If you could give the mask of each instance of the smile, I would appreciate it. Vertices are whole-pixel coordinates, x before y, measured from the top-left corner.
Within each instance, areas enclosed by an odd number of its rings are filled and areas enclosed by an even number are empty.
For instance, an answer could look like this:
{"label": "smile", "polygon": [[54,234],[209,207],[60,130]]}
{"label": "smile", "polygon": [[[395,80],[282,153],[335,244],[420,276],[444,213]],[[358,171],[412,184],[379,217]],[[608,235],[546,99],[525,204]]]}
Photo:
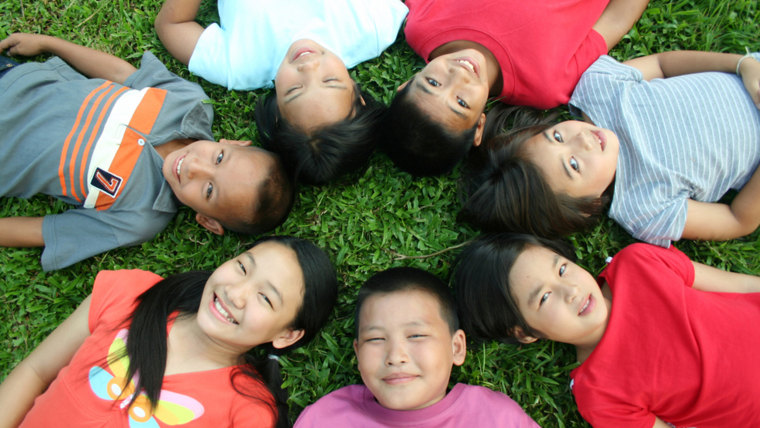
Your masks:
{"label": "smile", "polygon": [[593,132],[593,133],[598,141],[602,151],[604,151],[606,147],[606,138],[603,133],[602,131],[598,130],[594,131]]}
{"label": "smile", "polygon": [[459,58],[454,61],[465,69],[479,77],[479,72],[478,65],[475,61],[469,58]]}
{"label": "smile", "polygon": [[177,180],[180,181],[181,173],[181,167],[184,160],[185,156],[183,156],[177,160],[176,171]]}
{"label": "smile", "polygon": [[237,325],[238,323],[229,313],[222,305],[220,300],[218,296],[214,295],[214,299],[213,301],[214,307],[220,315],[221,315],[228,321],[233,324]]}
{"label": "smile", "polygon": [[393,385],[396,384],[400,384],[409,382],[415,379],[417,376],[412,374],[404,373],[395,373],[390,375],[383,378],[382,379],[385,383]]}
{"label": "smile", "polygon": [[592,308],[592,300],[593,298],[590,294],[588,298],[585,302],[580,309],[578,313],[579,316],[583,316],[589,308]]}
{"label": "smile", "polygon": [[312,54],[316,52],[312,50],[307,48],[302,48],[304,49],[299,49],[293,56],[291,62],[294,62],[303,57]]}

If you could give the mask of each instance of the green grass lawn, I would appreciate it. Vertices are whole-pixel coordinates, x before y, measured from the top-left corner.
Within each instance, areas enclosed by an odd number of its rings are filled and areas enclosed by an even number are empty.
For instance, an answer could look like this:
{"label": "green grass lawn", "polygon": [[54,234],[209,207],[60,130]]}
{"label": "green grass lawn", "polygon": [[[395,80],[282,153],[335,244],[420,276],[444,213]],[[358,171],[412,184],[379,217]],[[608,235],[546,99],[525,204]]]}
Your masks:
{"label": "green grass lawn", "polygon": [[[371,273],[393,266],[410,265],[428,270],[447,279],[460,245],[478,234],[474,229],[455,221],[459,207],[458,172],[446,177],[415,180],[394,168],[385,155],[375,154],[366,170],[324,187],[301,187],[291,216],[276,232],[311,239],[328,251],[337,268],[341,284],[337,307],[327,328],[313,344],[282,359],[284,377],[291,394],[291,415],[294,419],[302,408],[321,396],[344,385],[360,382],[352,349],[353,304],[358,287]],[[184,207],[165,231],[141,246],[111,251],[57,272],[43,273],[39,265],[40,249],[0,249],[0,372],[3,377],[88,295],[95,273],[104,269],[141,268],[165,275],[191,269],[211,269],[249,246],[255,238],[227,235],[219,238],[194,223],[192,212]],[[231,92],[191,76],[184,65],[172,59],[161,45],[151,23],[162,4],[160,0],[126,1],[66,0],[0,1],[0,38],[17,31],[46,33],[112,53],[137,65],[143,51],[151,50],[174,72],[190,80],[199,82],[214,100],[216,119],[214,131],[215,138],[258,139],[252,115],[254,103],[265,91]],[[576,366],[572,347],[548,342],[518,348],[490,343],[472,343],[465,366],[455,369],[451,380],[483,385],[509,394],[542,426],[584,426],[568,386],[568,372]],[[687,49],[744,52],[745,46],[758,51],[757,34],[760,13],[755,0],[653,0],[637,25],[611,53],[619,60],[672,49]],[[397,86],[424,65],[400,38],[383,56],[352,69],[352,74],[369,93],[387,104]],[[760,233],[746,238],[728,242],[682,242],[677,245],[694,259],[717,267],[759,275]],[[607,220],[590,233],[571,237],[581,265],[597,274],[605,259],[633,240],[617,226]],[[0,216],[35,215],[63,211],[68,207],[45,196],[27,200],[0,198]],[[215,20],[215,2],[208,0],[201,7],[201,23]]]}

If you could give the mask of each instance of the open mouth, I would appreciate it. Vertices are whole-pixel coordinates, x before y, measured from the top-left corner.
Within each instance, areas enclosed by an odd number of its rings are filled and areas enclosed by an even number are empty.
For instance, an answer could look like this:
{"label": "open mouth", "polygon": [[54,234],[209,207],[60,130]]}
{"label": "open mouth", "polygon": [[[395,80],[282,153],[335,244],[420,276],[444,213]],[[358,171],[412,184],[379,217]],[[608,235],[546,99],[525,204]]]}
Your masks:
{"label": "open mouth", "polygon": [[221,302],[218,296],[215,293],[213,302],[214,306],[218,313],[224,317],[228,321],[233,324],[237,325],[238,323],[229,313],[224,307]]}
{"label": "open mouth", "polygon": [[596,130],[598,131],[593,131],[594,134],[599,142],[600,147],[602,151],[604,151],[607,143],[606,138],[602,131]]}
{"label": "open mouth", "polygon": [[185,157],[184,155],[177,160],[176,167],[175,171],[176,171],[177,180],[180,181],[181,173],[181,167]]}
{"label": "open mouth", "polygon": [[311,54],[315,53],[315,51],[311,49],[307,48],[302,48],[298,50],[297,50],[293,56],[292,57],[291,62],[294,62],[303,57]]}
{"label": "open mouth", "polygon": [[590,294],[588,298],[585,302],[581,307],[578,313],[579,317],[585,314],[592,306],[592,300],[593,298]]}
{"label": "open mouth", "polygon": [[479,77],[479,67],[477,63],[470,58],[458,58],[454,61],[465,69]]}

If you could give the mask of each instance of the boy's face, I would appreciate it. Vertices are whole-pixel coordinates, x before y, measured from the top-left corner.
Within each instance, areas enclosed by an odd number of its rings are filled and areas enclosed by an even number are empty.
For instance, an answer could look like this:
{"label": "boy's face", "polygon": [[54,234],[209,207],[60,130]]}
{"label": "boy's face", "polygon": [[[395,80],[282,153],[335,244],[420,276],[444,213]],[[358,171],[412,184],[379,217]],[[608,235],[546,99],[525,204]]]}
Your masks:
{"label": "boy's face", "polygon": [[525,148],[527,155],[538,168],[554,192],[567,194],[572,197],[599,197],[611,183],[615,175],[619,148],[619,140],[613,131],[597,127],[590,123],[578,121],[564,121],[527,140]]}
{"label": "boy's face", "polygon": [[490,88],[487,73],[486,60],[482,53],[474,49],[467,49],[439,56],[431,61],[409,81],[403,85],[411,85],[408,94],[417,106],[434,120],[444,126],[450,133],[457,134],[472,128],[480,120],[487,101]]}
{"label": "boy's face", "polygon": [[370,296],[363,304],[359,318],[358,338],[353,342],[358,361],[358,368],[364,383],[383,407],[396,410],[408,410],[424,408],[441,400],[446,395],[452,364],[460,365],[464,362],[466,351],[465,334],[459,329],[452,336],[447,322],[441,317],[439,300],[426,292],[417,290],[409,290]]}
{"label": "boy's face", "polygon": [[243,218],[253,218],[255,203],[259,197],[259,190],[264,180],[269,176],[271,168],[275,167],[275,160],[269,152],[255,147],[246,147],[250,142],[224,140],[217,142],[199,140],[167,154],[162,167],[163,176],[180,202],[195,210],[198,214],[197,219],[205,227],[219,234],[219,232],[203,222],[203,219],[224,223]]}
{"label": "boy's face", "polygon": [[275,88],[278,108],[284,119],[295,127],[307,133],[322,127],[345,119],[352,113],[355,96],[354,83],[341,59],[332,52],[312,40],[304,39],[295,42],[291,45],[275,76]]}

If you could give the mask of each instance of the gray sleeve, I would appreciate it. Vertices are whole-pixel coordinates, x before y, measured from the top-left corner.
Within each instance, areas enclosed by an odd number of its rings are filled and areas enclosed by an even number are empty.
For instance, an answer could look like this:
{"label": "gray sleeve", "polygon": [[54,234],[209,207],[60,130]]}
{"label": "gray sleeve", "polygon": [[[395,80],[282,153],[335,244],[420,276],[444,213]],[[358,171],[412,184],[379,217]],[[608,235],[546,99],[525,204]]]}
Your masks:
{"label": "gray sleeve", "polygon": [[44,271],[57,270],[93,256],[115,248],[134,245],[150,240],[163,229],[173,217],[173,213],[152,211],[144,212],[117,210],[100,210],[79,208],[69,210],[63,213],[45,216],[43,220],[43,237],[45,245],[42,255],[41,262]]}

